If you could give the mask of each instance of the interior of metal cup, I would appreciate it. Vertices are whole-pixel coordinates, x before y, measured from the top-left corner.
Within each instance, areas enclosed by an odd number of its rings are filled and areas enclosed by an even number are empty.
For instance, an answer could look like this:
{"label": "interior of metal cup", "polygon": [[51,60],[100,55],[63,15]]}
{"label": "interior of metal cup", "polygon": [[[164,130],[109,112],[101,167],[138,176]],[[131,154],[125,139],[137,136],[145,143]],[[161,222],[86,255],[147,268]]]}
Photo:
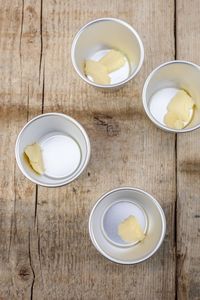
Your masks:
{"label": "interior of metal cup", "polygon": [[127,24],[119,20],[111,19],[100,19],[90,23],[84,27],[80,30],[75,38],[72,49],[72,55],[73,61],[79,73],[87,80],[85,76],[84,70],[84,66],[85,60],[89,59],[92,55],[101,50],[108,49],[115,49],[121,51],[127,58],[129,62],[130,66],[130,72],[129,77],[136,73],[141,66],[143,59],[143,49],[141,43],[138,36],[131,27]]}
{"label": "interior of metal cup", "polygon": [[[34,182],[38,184],[47,186],[51,187],[65,184],[71,181],[82,172],[88,159],[89,152],[88,145],[85,134],[79,125],[71,118],[67,116],[60,114],[53,113],[51,114],[45,114],[38,117],[27,123],[19,135],[16,145],[16,156],[18,164],[24,175]],[[44,175],[37,175],[32,169],[25,158],[24,151],[26,146],[36,143],[39,143],[47,138],[54,135],[55,133],[63,136],[65,135],[72,138],[77,143],[80,148],[81,157],[80,162],[77,169],[73,173],[68,176],[60,178],[55,178]]]}
{"label": "interior of metal cup", "polygon": [[108,240],[109,241],[115,245],[121,247],[129,247],[134,245],[138,243],[139,242],[138,240],[130,242],[128,242],[124,240],[119,236],[118,231],[119,224],[120,224],[129,217],[132,216],[136,217],[144,233],[146,233],[148,226],[148,219],[145,211],[137,202],[131,201],[125,199],[121,199],[123,200],[113,202],[106,210],[102,217],[102,230],[105,236]]}
{"label": "interior of metal cup", "polygon": [[[195,103],[194,115],[191,122],[185,128],[179,131],[186,131],[200,125],[200,68],[192,63],[179,61],[172,61],[161,66],[157,69],[153,71],[147,79],[147,83],[146,87],[145,94],[143,94],[143,101],[147,101],[146,102],[147,107],[150,114],[150,107],[151,97],[157,92],[162,89],[167,88],[173,88],[182,89],[186,91],[193,99]],[[157,120],[151,115],[153,119],[157,122]]]}

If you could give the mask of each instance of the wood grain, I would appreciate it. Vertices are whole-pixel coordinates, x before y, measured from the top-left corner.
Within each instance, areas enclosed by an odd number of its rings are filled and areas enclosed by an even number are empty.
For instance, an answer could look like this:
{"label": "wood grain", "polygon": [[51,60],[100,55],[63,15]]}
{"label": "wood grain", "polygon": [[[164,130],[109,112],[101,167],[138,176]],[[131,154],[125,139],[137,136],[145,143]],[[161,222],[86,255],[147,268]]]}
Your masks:
{"label": "wood grain", "polygon": [[[148,119],[143,110],[141,100],[141,90],[145,79],[153,68],[163,62],[174,58],[174,1],[155,0],[115,1],[58,0],[50,1],[12,0],[1,1],[0,20],[0,64],[1,68],[0,93],[1,108],[0,129],[1,135],[0,162],[1,178],[0,191],[1,195],[0,210],[0,299],[129,299],[170,300],[175,298],[175,272],[176,266],[174,230],[176,190],[175,171],[175,136],[157,129]],[[115,187],[127,185],[143,188],[155,196],[164,208],[167,219],[167,233],[164,243],[156,255],[142,264],[131,266],[116,265],[102,257],[91,244],[88,233],[88,216],[93,205],[101,194]],[[22,176],[14,164],[14,143],[18,132],[28,119],[42,112],[62,112],[70,115],[81,122],[90,136],[92,148],[92,158],[87,170],[78,180],[68,186],[57,189],[37,188]],[[145,46],[145,63],[137,78],[119,91],[106,93],[92,88],[82,81],[73,70],[70,59],[70,50],[73,37],[80,27],[90,20],[107,16],[118,17],[130,23],[140,34]]]}
{"label": "wood grain", "polygon": [[42,89],[39,83],[40,38],[40,1],[1,1],[0,19],[1,25],[0,42],[1,56],[0,54],[1,78],[0,82],[1,104],[0,118],[1,142],[0,154],[1,160],[0,164],[1,176],[0,195],[1,193],[0,210],[0,256],[1,260],[0,277],[0,299],[29,299],[34,287],[34,283],[37,269],[33,268],[32,259],[32,252],[34,249],[32,246],[32,237],[34,230],[36,187],[27,180],[16,167],[14,155],[14,148],[16,137],[22,127],[26,123],[28,119],[40,113],[42,105],[41,99]]}
{"label": "wood grain", "polygon": [[[177,261],[178,265],[177,272],[177,277],[178,299],[190,299],[195,300],[200,299],[200,285],[199,281],[200,275],[200,201],[199,203],[200,188],[199,184],[200,180],[200,130],[178,136],[177,145],[177,173],[178,183],[177,190],[178,194],[177,205]],[[200,41],[200,28],[198,18],[200,11],[200,2],[196,0],[197,1],[177,0],[177,58],[191,61],[200,64]]]}

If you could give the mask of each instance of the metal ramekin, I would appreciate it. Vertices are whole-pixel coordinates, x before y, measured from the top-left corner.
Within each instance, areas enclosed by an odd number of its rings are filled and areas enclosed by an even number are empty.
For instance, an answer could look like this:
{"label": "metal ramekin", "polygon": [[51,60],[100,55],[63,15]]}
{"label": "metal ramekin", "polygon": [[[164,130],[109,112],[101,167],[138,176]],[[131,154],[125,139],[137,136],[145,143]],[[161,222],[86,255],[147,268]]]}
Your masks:
{"label": "metal ramekin", "polygon": [[[103,195],[95,204],[91,211],[89,219],[89,232],[91,240],[96,249],[104,256],[115,263],[126,264],[135,264],[143,261],[149,258],[158,250],[162,243],[166,232],[166,221],[164,213],[160,205],[151,195],[140,189],[129,187],[124,187],[120,188],[117,188]],[[115,214],[121,214],[123,210],[123,205],[131,202],[144,210],[147,217],[147,229],[144,229],[146,236],[144,240],[135,244],[127,244],[125,248],[107,239],[102,228],[102,217],[104,217],[106,211],[113,205],[120,202],[121,200],[121,209],[115,210]],[[110,221],[112,225],[116,216],[112,216]],[[129,213],[129,211],[125,213]]]}
{"label": "metal ramekin", "polygon": [[[143,63],[144,57],[144,49],[143,44],[137,32],[127,23],[119,19],[113,18],[101,18],[90,22],[81,28],[79,32],[76,35],[73,41],[71,51],[71,57],[73,65],[75,69],[78,74],[84,81],[93,86],[99,88],[110,89],[122,86],[136,76],[140,69]],[[84,61],[90,57],[92,53],[93,53],[106,47],[112,49],[117,49],[123,52],[127,57],[130,63],[131,69],[130,74],[127,79],[115,84],[104,85],[98,84],[89,80],[84,73]]]}
{"label": "metal ramekin", "polygon": [[[73,181],[80,176],[85,169],[89,161],[90,157],[91,148],[89,139],[87,134],[83,127],[77,121],[70,117],[66,115],[59,113],[45,113],[47,114],[40,115],[29,121],[22,129],[17,138],[15,148],[15,154],[17,163],[22,173],[30,180],[34,183],[42,186],[51,187],[57,187],[62,186],[68,184]],[[66,177],[62,178],[51,178],[47,176],[43,175],[39,176],[29,167],[25,161],[24,156],[24,150],[27,145],[30,145],[39,141],[44,137],[54,132],[69,135],[76,141],[80,148],[81,152],[81,160],[79,165],[77,169],[70,175]]]}
{"label": "metal ramekin", "polygon": [[[196,129],[200,128],[200,70],[200,66],[188,61],[177,60],[175,61],[170,61],[162,64],[152,71],[146,80],[143,89],[142,93],[143,105],[146,113],[152,122],[160,128],[166,131],[176,133],[180,133],[189,132]],[[196,106],[195,113],[193,119],[189,125],[185,128],[179,130],[170,128],[156,120],[152,114],[150,110],[150,101],[153,94],[158,91],[164,88],[169,88],[167,87],[172,87],[185,90],[191,95],[195,102]]]}

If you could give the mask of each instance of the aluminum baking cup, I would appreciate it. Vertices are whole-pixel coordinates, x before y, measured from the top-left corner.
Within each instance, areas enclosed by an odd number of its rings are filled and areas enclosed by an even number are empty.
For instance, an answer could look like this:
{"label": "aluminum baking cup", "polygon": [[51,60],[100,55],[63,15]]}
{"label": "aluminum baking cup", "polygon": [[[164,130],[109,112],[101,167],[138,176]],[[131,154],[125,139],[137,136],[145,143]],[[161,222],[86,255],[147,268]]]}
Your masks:
{"label": "aluminum baking cup", "polygon": [[[16,160],[19,167],[22,172],[28,179],[37,184],[48,187],[58,187],[69,183],[79,177],[86,167],[89,161],[90,155],[90,144],[88,136],[83,127],[74,119],[66,115],[58,113],[49,113],[40,115],[28,122],[20,132],[17,139],[15,149]],[[27,161],[24,151],[27,146],[35,143],[39,144],[41,148],[44,164],[44,173],[40,176],[32,169]]]}
{"label": "aluminum baking cup", "polygon": [[[139,71],[142,65],[144,58],[144,50],[142,42],[137,32],[127,23],[121,20],[113,18],[102,18],[90,22],[80,29],[80,30],[76,35],[73,41],[71,51],[71,55],[73,66],[80,77],[86,82],[93,86],[108,89],[118,87],[120,87],[133,78]],[[84,71],[85,61],[90,59],[93,60],[99,60],[107,51],[112,49],[118,50],[125,55],[127,62],[123,68],[111,74],[111,84],[105,85],[98,84],[87,78]]]}
{"label": "aluminum baking cup", "polygon": [[[146,81],[144,85],[142,94],[143,104],[146,113],[153,123],[162,129],[170,132],[179,133],[188,132],[196,129],[200,127],[200,67],[193,63],[185,61],[181,61],[177,60],[164,63],[151,72]],[[167,127],[163,120],[164,116],[167,111],[167,107],[170,101],[175,94],[179,90],[184,90],[191,96],[195,103],[195,107],[193,117],[191,122],[184,128],[180,130]]]}
{"label": "aluminum baking cup", "polygon": [[[103,195],[95,204],[90,214],[89,221],[89,231],[92,242],[96,249],[105,257],[114,262],[124,264],[135,264],[144,261],[153,255],[161,245],[165,235],[166,227],[166,222],[164,213],[158,202],[149,194],[140,189],[128,187],[124,187],[115,189]],[[141,242],[127,243],[122,240],[118,234],[118,225],[131,215],[135,216],[140,224],[146,237]]]}

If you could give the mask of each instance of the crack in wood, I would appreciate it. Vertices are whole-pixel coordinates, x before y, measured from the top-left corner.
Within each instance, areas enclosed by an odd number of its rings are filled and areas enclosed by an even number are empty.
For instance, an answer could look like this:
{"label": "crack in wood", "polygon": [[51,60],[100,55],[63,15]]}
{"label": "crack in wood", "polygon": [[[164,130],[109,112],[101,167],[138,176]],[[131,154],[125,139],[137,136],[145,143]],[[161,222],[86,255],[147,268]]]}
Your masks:
{"label": "crack in wood", "polygon": [[45,89],[45,61],[44,63],[43,74],[43,78],[42,93],[42,115],[44,112],[44,103]]}
{"label": "crack in wood", "polygon": [[34,227],[36,225],[37,215],[37,211],[38,197],[38,185],[36,185],[35,198],[35,207],[34,222]]}
{"label": "crack in wood", "polygon": [[7,260],[9,261],[10,257],[11,246],[12,240],[12,234],[13,220],[13,216],[11,216],[11,220],[10,231],[9,235],[10,233],[9,239],[8,252],[8,256]]}
{"label": "crack in wood", "polygon": [[32,282],[31,285],[31,292],[30,299],[32,300],[33,298],[33,292],[35,281],[35,272],[33,268],[31,254],[30,239],[31,241],[30,232],[29,230],[28,246],[29,247],[28,251],[29,255],[29,260],[31,269],[33,276]]}
{"label": "crack in wood", "polygon": [[22,4],[21,15],[21,26],[20,33],[19,46],[20,60],[20,68],[21,66],[21,59],[22,55],[21,50],[22,36],[23,32],[24,18],[24,0],[22,0]]}
{"label": "crack in wood", "polygon": [[20,64],[21,82],[20,86],[21,92],[22,95],[22,53],[21,49],[22,41],[23,30],[24,22],[24,0],[22,0],[21,18],[21,26],[20,33],[19,44],[19,48]]}
{"label": "crack in wood", "polygon": [[[15,236],[17,232],[16,219],[16,188],[14,188],[14,200],[13,209],[13,213],[11,217],[10,234],[8,250],[8,262],[10,259],[10,255],[12,243],[12,241]],[[16,187],[16,182],[15,184],[16,178],[15,180],[16,176],[16,164],[14,164],[14,187]]]}
{"label": "crack in wood", "polygon": [[[178,183],[177,170],[178,170],[177,166],[178,162],[177,151],[178,143],[177,134],[175,134],[175,195],[174,214],[174,238],[175,256],[175,298],[176,300],[178,296],[177,293],[177,288],[176,288],[178,281],[178,276],[177,253],[177,212],[177,208],[178,190]],[[174,57],[175,61],[177,57],[177,37],[176,18],[176,0],[174,0]]]}
{"label": "crack in wood", "polygon": [[38,232],[38,225],[37,228],[37,233],[38,247],[38,251],[39,263],[40,269],[42,280],[43,288],[44,286],[44,282],[42,269],[41,256],[41,252],[40,254],[41,249],[40,242],[40,236]]}
{"label": "crack in wood", "polygon": [[27,98],[27,123],[29,119],[29,85],[28,83],[28,87]]}
{"label": "crack in wood", "polygon": [[41,45],[40,52],[39,69],[39,82],[40,84],[41,69],[43,54],[43,21],[42,23],[43,17],[43,0],[41,0],[40,11],[40,41]]}
{"label": "crack in wood", "polygon": [[174,58],[176,61],[177,57],[177,30],[176,26],[177,28],[176,23],[176,12],[177,14],[176,9],[176,0],[174,0]]}

